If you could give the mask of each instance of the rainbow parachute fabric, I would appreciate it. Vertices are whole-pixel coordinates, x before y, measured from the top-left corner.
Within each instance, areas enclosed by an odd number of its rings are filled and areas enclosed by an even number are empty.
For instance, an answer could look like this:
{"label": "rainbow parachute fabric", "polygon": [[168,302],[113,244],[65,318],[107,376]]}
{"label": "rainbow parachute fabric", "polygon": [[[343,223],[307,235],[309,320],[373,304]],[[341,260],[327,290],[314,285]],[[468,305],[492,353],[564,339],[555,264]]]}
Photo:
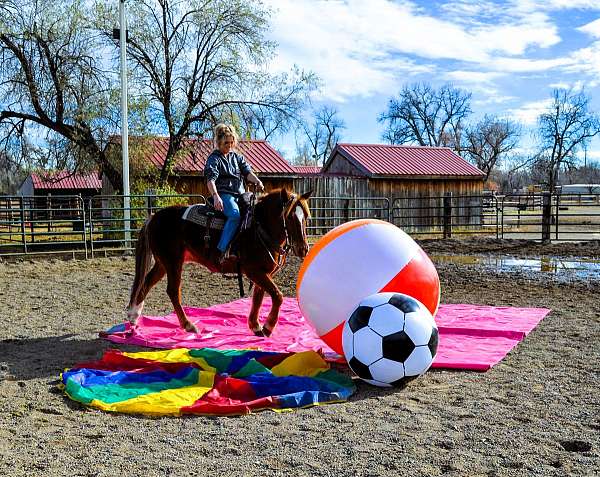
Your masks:
{"label": "rainbow parachute fabric", "polygon": [[350,378],[329,368],[329,364],[316,352],[284,353],[247,350],[218,350],[209,348],[195,349],[178,348],[164,351],[130,353],[113,350],[106,351],[101,360],[81,364],[62,373],[61,378],[64,391],[71,399],[101,410],[133,414],[162,415],[198,414],[205,415],[238,415],[264,409],[281,410],[344,401],[356,390]]}

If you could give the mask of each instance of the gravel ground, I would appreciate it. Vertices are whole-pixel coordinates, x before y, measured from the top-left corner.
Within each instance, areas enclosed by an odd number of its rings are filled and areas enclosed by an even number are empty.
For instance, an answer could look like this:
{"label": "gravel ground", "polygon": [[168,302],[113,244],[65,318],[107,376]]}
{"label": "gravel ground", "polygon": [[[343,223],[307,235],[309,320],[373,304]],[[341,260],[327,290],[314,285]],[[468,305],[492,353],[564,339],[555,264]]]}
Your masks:
{"label": "gravel ground", "polygon": [[[85,408],[65,398],[57,387],[59,372],[79,361],[98,358],[111,344],[97,338],[98,332],[124,319],[124,307],[133,276],[133,259],[128,257],[87,260],[38,259],[0,263],[0,476],[40,475],[101,476],[130,475],[301,476],[585,476],[600,475],[600,430],[598,356],[600,336],[599,281],[559,282],[544,274],[526,273],[497,274],[476,267],[439,263],[443,303],[475,303],[492,305],[549,307],[554,311],[496,367],[485,373],[432,370],[403,390],[382,390],[357,381],[358,391],[347,403],[315,407],[287,413],[263,412],[237,418],[196,417],[156,418],[110,414]],[[422,244],[429,253],[503,253],[534,255],[598,256],[598,246],[586,248],[571,244],[551,249],[525,244],[519,247],[493,242],[468,246],[449,241]],[[237,298],[237,282],[207,273],[192,264],[185,269],[183,296],[186,305],[204,306]],[[161,283],[149,295],[146,312],[167,313],[172,310]],[[299,262],[292,260],[277,280],[286,295],[292,296]]]}

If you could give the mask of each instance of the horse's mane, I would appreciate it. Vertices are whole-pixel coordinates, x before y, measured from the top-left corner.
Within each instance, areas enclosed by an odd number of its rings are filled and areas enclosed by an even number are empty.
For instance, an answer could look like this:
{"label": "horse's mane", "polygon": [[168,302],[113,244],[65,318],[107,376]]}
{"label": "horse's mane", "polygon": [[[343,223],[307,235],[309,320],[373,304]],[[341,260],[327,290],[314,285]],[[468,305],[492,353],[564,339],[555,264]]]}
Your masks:
{"label": "horse's mane", "polygon": [[297,200],[293,201],[289,204],[289,208],[285,211],[285,215],[289,214],[290,210],[295,204],[301,206],[306,217],[310,217],[310,211],[307,200],[300,196],[284,188],[278,188],[271,191],[259,198],[256,205],[259,206],[259,209],[268,208],[269,206],[274,207],[280,203],[286,204],[293,195],[295,195]]}

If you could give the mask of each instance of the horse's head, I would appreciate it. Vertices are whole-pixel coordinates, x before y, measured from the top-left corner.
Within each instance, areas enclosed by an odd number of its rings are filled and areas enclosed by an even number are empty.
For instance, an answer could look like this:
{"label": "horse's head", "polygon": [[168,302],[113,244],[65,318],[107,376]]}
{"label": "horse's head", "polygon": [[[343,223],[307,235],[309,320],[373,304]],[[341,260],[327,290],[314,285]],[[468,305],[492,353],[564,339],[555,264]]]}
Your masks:
{"label": "horse's head", "polygon": [[310,217],[310,210],[308,204],[308,200],[313,191],[310,191],[299,196],[282,189],[280,193],[284,205],[282,213],[286,239],[292,251],[298,257],[303,258],[308,254],[309,247],[306,230],[307,219]]}
{"label": "horse's head", "polygon": [[270,237],[270,242],[274,246],[279,247],[279,253],[287,253],[290,249],[297,257],[304,258],[308,252],[309,247],[307,238],[306,227],[307,220],[310,216],[310,210],[308,206],[308,200],[312,192],[305,193],[299,196],[284,189],[277,189],[261,197],[256,205],[257,220]]}

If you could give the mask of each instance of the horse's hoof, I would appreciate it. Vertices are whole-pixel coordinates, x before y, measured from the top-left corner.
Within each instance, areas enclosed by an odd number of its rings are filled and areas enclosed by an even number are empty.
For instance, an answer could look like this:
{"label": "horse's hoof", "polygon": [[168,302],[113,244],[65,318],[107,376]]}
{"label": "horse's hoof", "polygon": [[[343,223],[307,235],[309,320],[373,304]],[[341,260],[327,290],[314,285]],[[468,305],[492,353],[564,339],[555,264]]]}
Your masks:
{"label": "horse's hoof", "polygon": [[260,337],[265,337],[264,330],[259,328],[259,329],[252,330],[255,336]]}
{"label": "horse's hoof", "polygon": [[197,334],[199,331],[197,327],[194,324],[190,323],[189,324],[185,326],[185,330],[188,332]]}
{"label": "horse's hoof", "polygon": [[266,325],[264,325],[262,329],[262,335],[265,337],[270,337],[272,333],[273,330],[266,327]]}

